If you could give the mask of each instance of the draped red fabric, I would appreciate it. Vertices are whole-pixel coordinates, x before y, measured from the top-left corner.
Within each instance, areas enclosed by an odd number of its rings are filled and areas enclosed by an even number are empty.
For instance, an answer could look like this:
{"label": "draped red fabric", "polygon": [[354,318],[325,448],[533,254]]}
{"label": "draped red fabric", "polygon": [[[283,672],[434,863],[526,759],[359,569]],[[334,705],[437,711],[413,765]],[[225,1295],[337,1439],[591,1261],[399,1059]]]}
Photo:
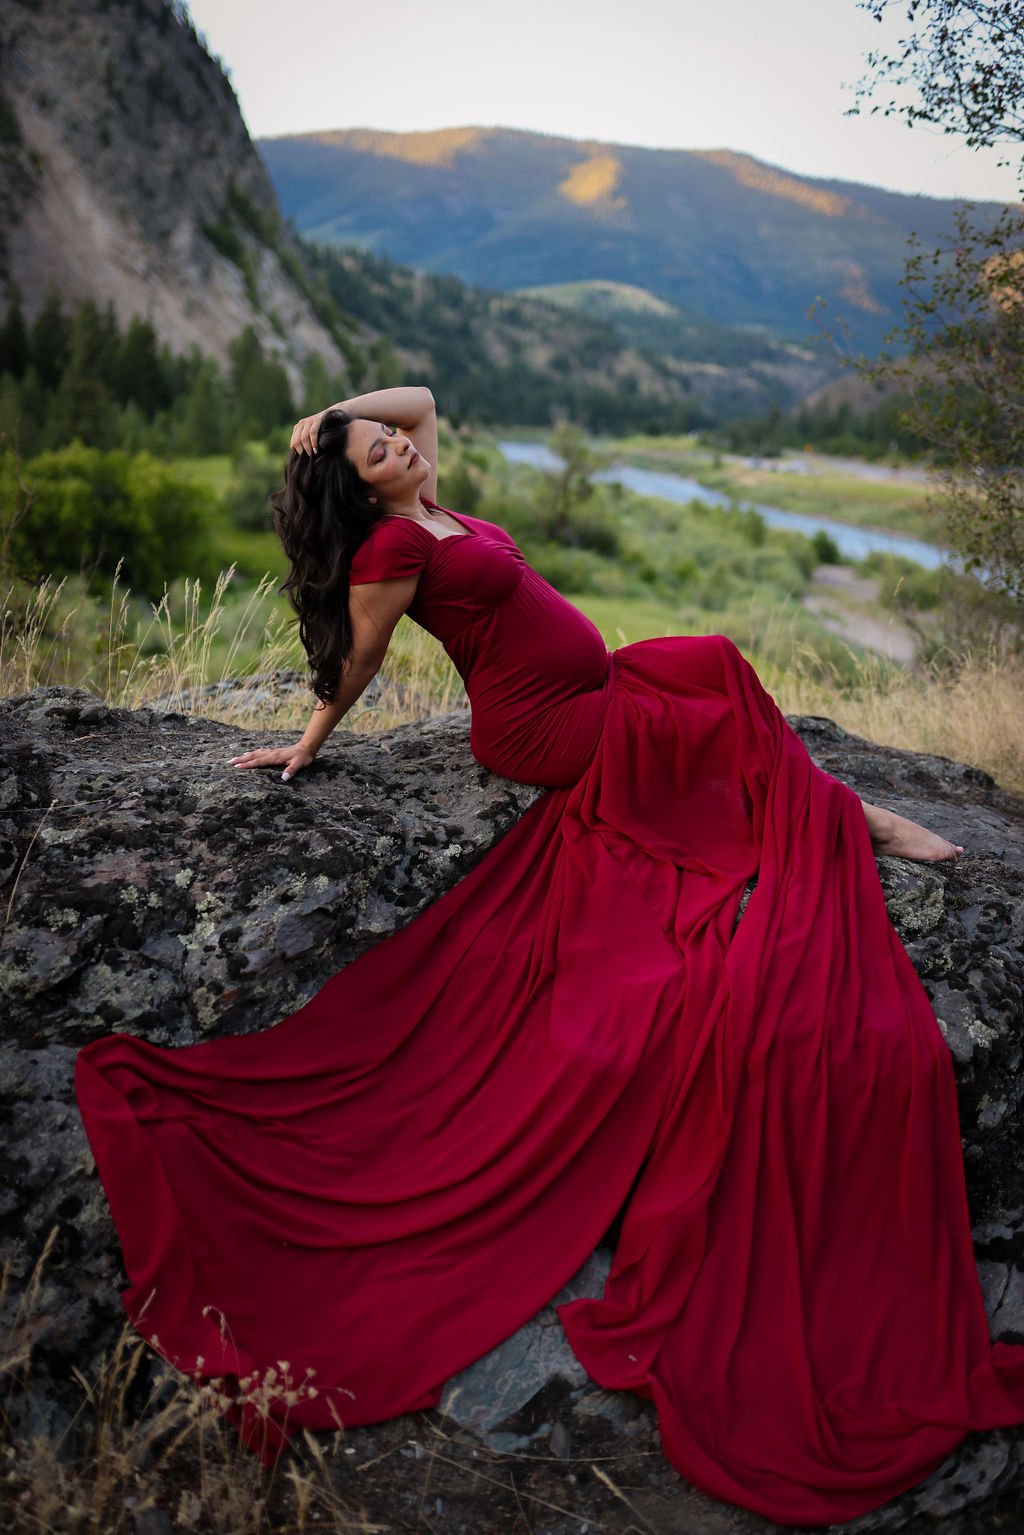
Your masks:
{"label": "draped red fabric", "polygon": [[[403,928],[335,974],[303,1008],[267,1031],[173,1050],[118,1033],[79,1052],[75,1088],[131,1278],[122,1303],[138,1330],[180,1370],[228,1380],[240,1436],[271,1465],[296,1428],[361,1424],[438,1404],[445,1381],[527,1321],[575,1273],[629,1199],[605,1295],[559,1308],[571,1346],[595,1381],[654,1400],[666,1456],[695,1487],[784,1523],[817,1524],[849,1519],[919,1482],[969,1431],[1024,1421],[1024,1348],[991,1343],[972,1247],[951,1054],[887,914],[858,798],[815,766],[736,648],[720,637],[651,639],[607,653],[594,628],[530,569],[503,529],[466,517],[462,538],[393,517],[360,550],[352,581],[420,569],[414,617],[440,637],[468,683],[476,755],[494,770],[551,786],[463,880]],[[737,926],[740,897],[755,872],[758,884]],[[531,714],[529,673],[542,669]],[[242,1390],[265,1388],[259,1409]]]}

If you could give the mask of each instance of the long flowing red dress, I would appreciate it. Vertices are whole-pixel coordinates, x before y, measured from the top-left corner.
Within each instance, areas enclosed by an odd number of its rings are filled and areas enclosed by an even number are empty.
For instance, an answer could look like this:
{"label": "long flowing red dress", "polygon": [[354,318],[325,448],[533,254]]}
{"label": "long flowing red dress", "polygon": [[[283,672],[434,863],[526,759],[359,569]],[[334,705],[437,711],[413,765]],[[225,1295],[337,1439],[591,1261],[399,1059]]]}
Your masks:
{"label": "long flowing red dress", "polygon": [[[504,529],[468,515],[443,539],[405,516],[378,522],[353,562],[352,583],[419,574],[412,617],[441,640],[468,688],[474,755],[495,773],[548,788],[467,877],[408,924],[335,974],[304,1007],[269,1030],[173,1050],[115,1033],[78,1053],[75,1088],[123,1248],[128,1317],[162,1355],[188,1374],[263,1384],[270,1404],[260,1411],[240,1390],[227,1416],[270,1465],[296,1429],[365,1424],[438,1404],[445,1381],[529,1320],[586,1260],[633,1189],[604,1295],[559,1308],[572,1349],[596,1382],[654,1399],[666,1455],[692,1485],[784,1523],[848,1520],[920,1481],[969,1431],[1024,1421],[1024,1348],[991,1342],[973,1254],[951,1057],[922,987],[888,919],[862,808],[853,792],[817,768],[735,647],[723,637],[651,639],[608,652],[597,629],[532,570]],[[318,1395],[289,1402],[280,1367]],[[737,927],[739,899],[755,871],[758,884]]]}

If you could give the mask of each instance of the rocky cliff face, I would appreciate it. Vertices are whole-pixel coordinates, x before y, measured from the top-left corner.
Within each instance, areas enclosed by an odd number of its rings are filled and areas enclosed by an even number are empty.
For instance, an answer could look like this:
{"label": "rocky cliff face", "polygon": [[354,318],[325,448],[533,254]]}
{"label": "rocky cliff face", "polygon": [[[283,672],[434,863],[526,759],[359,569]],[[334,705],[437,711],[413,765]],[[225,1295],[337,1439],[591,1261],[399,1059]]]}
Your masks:
{"label": "rocky cliff face", "polygon": [[[114,1230],[73,1097],[73,1066],[77,1048],[105,1032],[122,1029],[169,1046],[267,1027],[302,1006],[335,971],[453,884],[497,841],[540,792],[488,774],[470,756],[466,713],[368,738],[340,731],[312,768],[288,785],[274,772],[238,772],[226,764],[239,750],[293,738],[272,729],[255,734],[193,716],[113,709],[78,688],[48,688],[0,701],[0,1123],[3,1129],[0,1261],[11,1266],[2,1330],[52,1229],[58,1229],[30,1333],[36,1353],[28,1390],[11,1407],[25,1425],[59,1433],[81,1402],[72,1364],[88,1377],[121,1328],[118,1294],[126,1282]],[[880,860],[889,911],[928,990],[955,1062],[974,1242],[994,1336],[1024,1342],[1024,954],[1024,803],[999,790],[984,773],[943,760],[872,746],[822,720],[794,721],[816,761],[866,797],[929,823],[968,848],[955,868]],[[584,1441],[596,1414],[656,1463],[657,1443],[649,1405],[593,1391],[569,1355],[548,1307],[534,1324],[459,1379],[450,1417],[492,1450],[522,1450],[560,1432]],[[969,1439],[927,1482],[855,1528],[966,1531],[1024,1483],[1024,1432],[1009,1430]],[[674,1523],[645,1522],[650,1529],[736,1530],[731,1514],[684,1488],[663,1468]],[[573,1293],[598,1293],[608,1262],[599,1254],[576,1280]],[[371,1453],[397,1429],[360,1429],[353,1443]]]}
{"label": "rocky cliff face", "polygon": [[55,281],[67,307],[88,298],[113,305],[122,323],[135,314],[149,315],[161,339],[179,352],[194,344],[224,364],[229,342],[251,323],[267,349],[281,358],[297,383],[300,365],[311,352],[320,352],[331,370],[342,370],[343,358],[305,293],[302,262],[277,209],[275,194],[245,127],[234,92],[220,65],[205,52],[182,6],[163,0],[11,0],[0,10],[0,206],[5,214],[0,288],[17,282],[27,313],[35,314],[49,281]]}

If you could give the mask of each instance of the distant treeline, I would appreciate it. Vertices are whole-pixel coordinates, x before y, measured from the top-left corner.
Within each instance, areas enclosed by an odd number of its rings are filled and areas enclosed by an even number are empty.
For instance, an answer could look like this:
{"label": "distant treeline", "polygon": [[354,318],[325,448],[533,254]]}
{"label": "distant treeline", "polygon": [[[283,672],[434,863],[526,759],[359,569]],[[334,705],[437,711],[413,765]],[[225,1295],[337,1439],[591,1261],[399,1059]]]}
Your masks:
{"label": "distant treeline", "polygon": [[889,396],[867,411],[856,413],[847,401],[833,407],[823,405],[805,406],[786,414],[776,406],[763,415],[732,421],[708,434],[710,440],[735,452],[773,456],[788,447],[841,456],[854,456],[877,460],[890,454],[913,457],[921,455],[928,445],[903,422],[908,403],[907,395],[897,393]]}
{"label": "distant treeline", "polygon": [[[653,374],[662,373],[662,393],[643,394],[634,384],[616,380],[612,371],[625,345],[621,334],[605,321],[517,295],[471,287],[452,276],[412,270],[379,254],[353,249],[338,249],[299,241],[343,331],[355,321],[411,346],[430,357],[430,385],[444,412],[454,424],[550,426],[563,417],[595,433],[634,432],[675,433],[699,429],[713,423],[705,405],[689,395],[685,381],[651,350],[648,358]],[[554,347],[555,361],[539,368],[533,360],[540,343]],[[387,383],[424,381],[401,374],[392,356]]]}
{"label": "distant treeline", "polygon": [[[385,337],[348,350],[349,379],[333,379],[316,356],[306,369],[301,400],[294,400],[283,365],[265,353],[251,326],[230,345],[227,371],[193,347],[182,356],[160,342],[150,321],[135,316],[122,331],[111,304],[102,309],[89,300],[68,315],[53,288],[32,323],[27,323],[18,294],[14,291],[0,325],[0,433],[26,457],[78,440],[86,445],[185,456],[224,452],[290,425],[297,416],[352,392],[422,379],[408,375]],[[523,318],[522,355],[497,368],[488,354],[494,320],[485,313],[498,296],[478,294],[479,315],[465,305],[465,290],[446,296],[446,279],[432,276],[407,286],[403,270],[373,257],[346,266],[330,253],[321,258],[334,290],[345,293],[361,321],[412,337],[431,360],[429,380],[445,414],[456,423],[547,425],[562,415],[594,431],[679,432],[710,424],[705,410],[687,398],[661,401],[600,383],[610,350],[605,326],[594,325],[586,356],[579,351],[579,323],[574,321],[572,366],[541,373],[527,362],[536,320]],[[503,318],[506,345],[510,320],[508,300]]]}

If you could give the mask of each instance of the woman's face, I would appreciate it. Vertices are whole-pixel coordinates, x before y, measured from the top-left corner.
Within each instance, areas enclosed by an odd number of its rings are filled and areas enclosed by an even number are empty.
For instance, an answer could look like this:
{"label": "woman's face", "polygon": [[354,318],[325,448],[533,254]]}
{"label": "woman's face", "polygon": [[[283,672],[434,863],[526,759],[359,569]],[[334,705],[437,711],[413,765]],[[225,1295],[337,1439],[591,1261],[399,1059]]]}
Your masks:
{"label": "woman's face", "polygon": [[407,436],[393,427],[376,422],[360,419],[350,422],[345,449],[348,457],[367,486],[380,502],[393,503],[417,498],[419,489],[429,476],[431,466],[416,450]]}

